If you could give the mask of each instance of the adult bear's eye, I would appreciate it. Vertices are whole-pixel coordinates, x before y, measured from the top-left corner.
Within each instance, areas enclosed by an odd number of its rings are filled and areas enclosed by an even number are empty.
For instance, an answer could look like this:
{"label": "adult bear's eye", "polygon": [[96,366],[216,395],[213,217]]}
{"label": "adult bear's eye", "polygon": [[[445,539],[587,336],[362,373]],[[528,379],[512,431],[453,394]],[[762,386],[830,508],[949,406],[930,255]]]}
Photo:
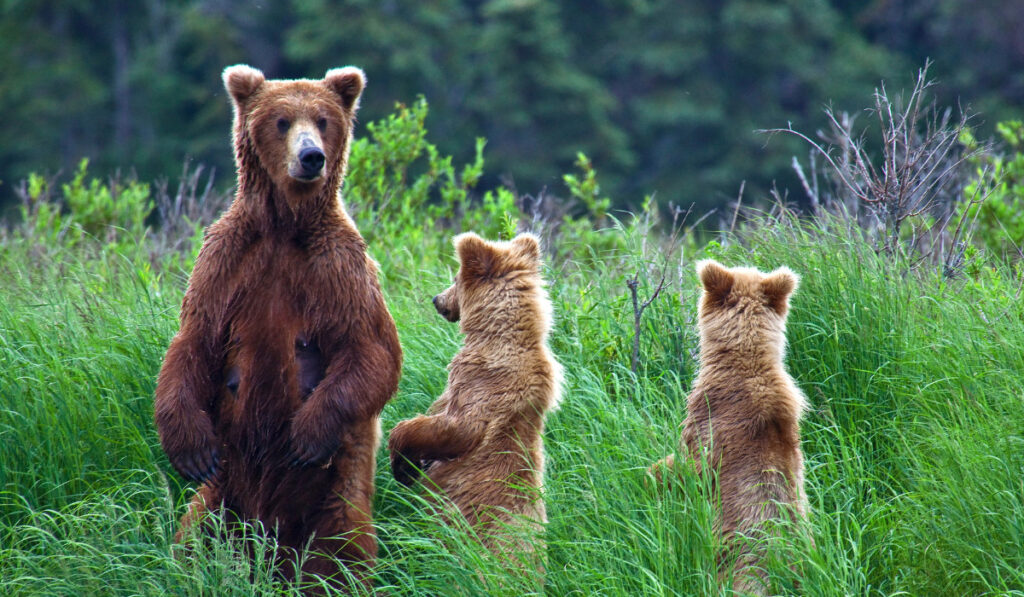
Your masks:
{"label": "adult bear's eye", "polygon": [[277,122],[277,127],[279,132],[283,134],[287,132],[290,126],[290,122],[284,118],[279,118]]}
{"label": "adult bear's eye", "polygon": [[318,129],[322,132],[326,132],[325,131],[327,127],[327,119],[322,117],[317,120],[316,125]]}

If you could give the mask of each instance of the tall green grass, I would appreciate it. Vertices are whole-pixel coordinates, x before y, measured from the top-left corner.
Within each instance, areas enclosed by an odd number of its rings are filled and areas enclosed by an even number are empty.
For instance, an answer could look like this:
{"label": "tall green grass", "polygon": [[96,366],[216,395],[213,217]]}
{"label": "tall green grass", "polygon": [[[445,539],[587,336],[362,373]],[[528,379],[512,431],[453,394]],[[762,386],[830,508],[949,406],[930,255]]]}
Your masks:
{"label": "tall green grass", "polygon": [[[802,429],[810,507],[809,538],[796,534],[778,545],[766,565],[777,592],[810,595],[939,595],[1024,594],[1024,313],[1018,272],[995,263],[980,263],[972,276],[949,281],[920,266],[877,255],[866,240],[837,223],[760,222],[737,238],[672,253],[666,289],[643,315],[640,371],[631,372],[632,314],[625,279],[640,270],[643,294],[656,287],[658,270],[644,261],[637,238],[627,238],[601,253],[548,265],[556,321],[551,342],[567,373],[562,408],[549,416],[546,435],[547,573],[543,581],[490,559],[467,529],[440,527],[421,493],[395,484],[380,453],[375,506],[381,553],[374,583],[389,594],[728,595],[716,578],[712,512],[701,480],[687,474],[664,491],[647,486],[645,468],[676,448],[695,362],[696,260],[711,256],[730,265],[789,266],[803,276],[789,319],[788,367],[813,404]],[[191,557],[176,555],[170,541],[191,489],[174,475],[160,448],[152,421],[152,392],[163,353],[173,333],[186,277],[179,271],[151,268],[143,250],[50,250],[42,259],[37,247],[12,237],[0,250],[0,595],[293,595],[299,588],[276,584],[265,564],[244,554],[272,551],[272,542],[256,535],[240,542],[212,541]],[[434,314],[429,298],[449,285],[456,263],[441,235],[414,246],[370,247],[382,264],[382,282],[406,352],[400,392],[383,412],[385,432],[400,420],[424,410],[444,388],[447,364],[461,342],[458,329]],[[619,227],[600,234],[630,236],[636,230]]]}

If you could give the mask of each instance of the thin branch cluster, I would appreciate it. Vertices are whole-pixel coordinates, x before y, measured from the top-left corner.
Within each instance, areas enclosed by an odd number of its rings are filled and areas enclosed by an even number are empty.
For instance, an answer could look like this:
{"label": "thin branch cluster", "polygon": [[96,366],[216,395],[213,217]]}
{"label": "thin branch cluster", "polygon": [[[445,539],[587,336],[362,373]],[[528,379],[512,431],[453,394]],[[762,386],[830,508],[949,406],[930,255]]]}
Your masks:
{"label": "thin branch cluster", "polygon": [[[875,90],[873,107],[867,111],[872,117],[880,138],[869,141],[868,128],[858,133],[855,129],[856,118],[845,112],[826,109],[830,127],[828,132],[819,131],[817,141],[789,126],[764,132],[793,134],[810,145],[810,177],[805,172],[794,156],[793,167],[813,210],[828,209],[854,216],[859,224],[878,238],[880,251],[891,254],[910,248],[919,249],[923,255],[941,258],[947,267],[962,258],[965,210],[955,209],[963,199],[965,184],[971,174],[970,161],[988,147],[966,147],[960,142],[971,118],[965,110],[941,109],[928,96],[933,83],[927,80],[927,64],[919,72],[914,86],[908,96],[891,99],[884,85]],[[828,181],[825,192],[819,184],[819,174]],[[961,218],[949,231],[951,221],[959,213]],[[930,249],[922,250],[924,241],[931,241]],[[968,201],[982,201],[985,197],[973,197]],[[818,158],[825,167],[819,172]]]}

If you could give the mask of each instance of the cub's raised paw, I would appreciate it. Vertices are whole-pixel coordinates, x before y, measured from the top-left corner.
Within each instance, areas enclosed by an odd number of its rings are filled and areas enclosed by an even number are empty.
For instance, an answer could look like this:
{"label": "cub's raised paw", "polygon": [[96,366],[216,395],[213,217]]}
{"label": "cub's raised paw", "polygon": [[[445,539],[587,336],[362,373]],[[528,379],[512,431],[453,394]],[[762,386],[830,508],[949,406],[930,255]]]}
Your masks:
{"label": "cub's raised paw", "polygon": [[392,452],[391,457],[391,467],[393,476],[399,483],[406,486],[410,486],[417,481],[421,473],[421,469],[402,454],[396,452]]}

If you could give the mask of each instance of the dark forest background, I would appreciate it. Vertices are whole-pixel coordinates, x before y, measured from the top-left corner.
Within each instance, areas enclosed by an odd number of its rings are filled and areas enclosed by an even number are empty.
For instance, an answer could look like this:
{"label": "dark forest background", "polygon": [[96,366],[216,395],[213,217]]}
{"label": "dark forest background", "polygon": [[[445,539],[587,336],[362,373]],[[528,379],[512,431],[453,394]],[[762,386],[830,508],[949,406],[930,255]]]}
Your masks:
{"label": "dark forest background", "polygon": [[915,72],[930,58],[938,102],[971,109],[979,136],[990,135],[995,122],[1020,116],[1024,103],[1024,2],[997,0],[705,0],[575,0],[555,2],[528,0],[392,0],[241,2],[231,1],[7,1],[0,3],[0,205],[14,201],[14,186],[32,171],[68,176],[82,157],[89,157],[93,174],[134,173],[142,180],[177,179],[186,160],[216,168],[216,185],[225,189],[233,183],[229,130],[230,112],[219,77],[225,65],[245,61],[273,77],[320,77],[330,67],[352,64],[364,67],[369,79],[360,120],[377,120],[422,94],[431,105],[427,126],[442,151],[469,161],[477,136],[487,138],[488,187],[504,182],[524,193],[565,193],[559,174],[571,170],[578,150],[589,155],[617,206],[635,206],[650,192],[660,201],[707,208],[735,196],[744,179],[748,195],[777,185],[797,190],[789,165],[792,155],[806,156],[807,149],[793,136],[767,138],[754,130],[787,125],[810,132],[825,125],[824,106],[857,112],[871,104],[871,91],[884,80],[889,91],[912,87]]}

